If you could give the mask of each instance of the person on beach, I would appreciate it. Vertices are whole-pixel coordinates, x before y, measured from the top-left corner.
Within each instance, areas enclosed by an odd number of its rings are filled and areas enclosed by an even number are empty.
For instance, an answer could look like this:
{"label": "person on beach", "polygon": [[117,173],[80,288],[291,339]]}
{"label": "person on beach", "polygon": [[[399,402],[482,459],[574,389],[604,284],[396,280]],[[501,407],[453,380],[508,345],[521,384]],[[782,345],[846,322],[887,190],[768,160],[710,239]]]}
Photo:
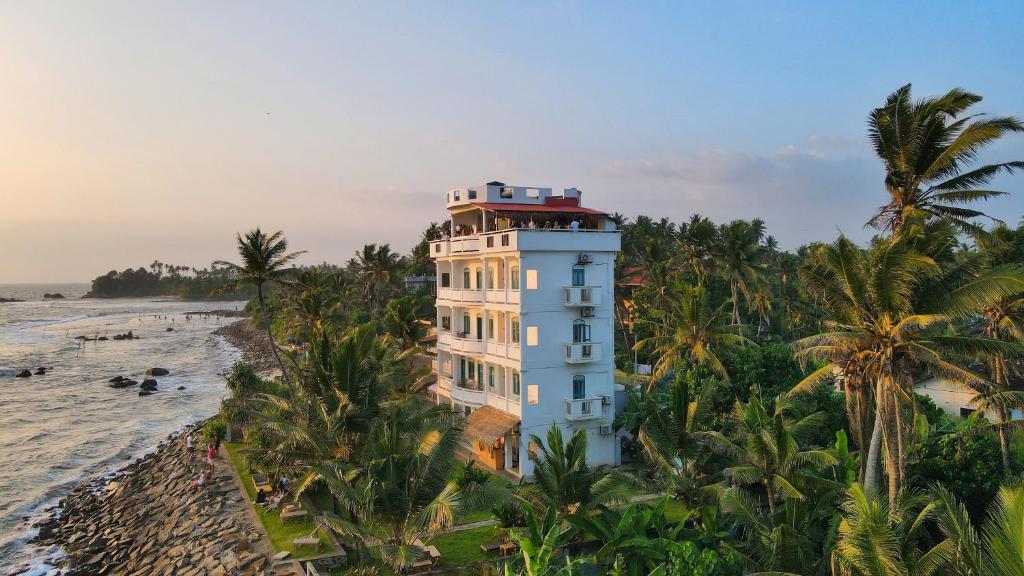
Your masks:
{"label": "person on beach", "polygon": [[195,481],[195,487],[198,489],[203,489],[206,485],[206,472],[200,471]]}
{"label": "person on beach", "polygon": [[264,505],[267,501],[267,495],[266,491],[262,488],[260,488],[257,493],[253,504],[260,505]]}
{"label": "person on beach", "polygon": [[214,444],[214,451],[215,455],[219,455],[220,447],[222,439],[221,435],[219,433],[215,435]]}
{"label": "person on beach", "polygon": [[214,470],[214,457],[215,453],[214,446],[211,442],[208,446],[207,455],[207,464],[210,475],[212,475]]}
{"label": "person on beach", "polygon": [[194,443],[191,433],[186,436],[186,442],[187,456],[190,463],[194,460]]}

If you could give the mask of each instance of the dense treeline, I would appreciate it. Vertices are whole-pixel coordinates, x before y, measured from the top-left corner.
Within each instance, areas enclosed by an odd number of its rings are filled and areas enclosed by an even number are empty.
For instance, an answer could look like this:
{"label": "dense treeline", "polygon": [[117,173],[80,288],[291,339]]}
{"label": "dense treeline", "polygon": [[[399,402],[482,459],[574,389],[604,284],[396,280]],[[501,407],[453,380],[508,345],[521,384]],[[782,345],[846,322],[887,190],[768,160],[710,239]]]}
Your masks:
{"label": "dense treeline", "polygon": [[231,270],[214,265],[209,268],[197,268],[167,264],[155,260],[148,269],[141,267],[134,269],[130,268],[120,271],[113,270],[93,280],[87,297],[104,298],[165,296],[173,296],[189,300],[212,299],[247,299],[252,295],[251,291],[235,290],[233,284],[235,277]]}
{"label": "dense treeline", "polygon": [[[425,402],[421,343],[434,316],[429,294],[405,294],[401,277],[430,270],[425,242],[442,234],[433,224],[410,256],[399,256],[386,245],[368,245],[343,267],[324,266],[287,271],[292,257],[282,236],[254,231],[239,239],[240,264],[228,267],[259,290],[251,312],[279,342],[291,341],[281,357],[282,382],[263,381],[242,365],[233,372],[221,417],[242,434],[250,466],[297,477],[297,493],[325,495],[331,503],[317,518],[344,542],[361,573],[406,573],[435,543],[445,556],[455,549],[444,531],[487,504],[499,526],[496,537],[517,543],[520,554],[502,567],[506,574],[545,575],[586,573],[727,576],[755,573],[850,576],[1024,574],[1024,486],[1024,442],[1012,417],[1024,407],[1024,225],[986,224],[972,203],[1001,194],[987,186],[996,174],[1024,169],[1024,161],[974,166],[978,151],[1007,133],[1024,131],[1017,119],[967,114],[981,98],[957,89],[935,98],[913,100],[907,85],[869,115],[869,137],[885,169],[886,204],[867,221],[879,234],[863,247],[844,237],[783,252],[759,220],[716,223],[697,215],[683,223],[618,217],[624,246],[617,265],[617,362],[629,401],[615,424],[632,464],[617,471],[587,464],[587,431],[552,427],[546,436],[529,438],[536,451],[534,482],[499,490],[494,478],[454,458],[464,422],[454,410]],[[972,391],[977,411],[966,418],[947,414],[915,387],[933,377]],[[662,493],[652,502],[630,501],[631,494]],[[263,285],[278,287],[264,299]]]}

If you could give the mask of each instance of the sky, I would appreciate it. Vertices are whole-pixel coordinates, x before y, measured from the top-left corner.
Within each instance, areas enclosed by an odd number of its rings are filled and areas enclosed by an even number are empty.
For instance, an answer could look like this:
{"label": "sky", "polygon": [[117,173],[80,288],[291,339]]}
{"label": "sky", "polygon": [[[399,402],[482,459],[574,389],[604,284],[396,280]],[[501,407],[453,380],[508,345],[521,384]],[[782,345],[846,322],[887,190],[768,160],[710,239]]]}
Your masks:
{"label": "sky", "polygon": [[[649,3],[597,2],[105,2],[0,0],[0,282],[87,281],[112,269],[145,266],[154,260],[197,267],[234,256],[234,233],[256,227],[284,231],[292,248],[307,250],[302,263],[345,263],[362,244],[382,241],[407,252],[429,222],[443,219],[446,190],[496,180],[515,185],[581,188],[586,205],[611,212],[685,220],[696,211],[717,221],[760,217],[785,249],[844,233],[861,241],[871,236],[863,224],[885,199],[881,166],[866,141],[866,115],[898,87],[911,82],[917,97],[962,87],[985,96],[977,111],[1024,117],[1024,13],[1017,2],[781,2]],[[1012,196],[987,203],[984,210],[1013,224],[1024,214],[1024,173],[996,180]],[[1013,135],[984,152],[981,161],[1024,160],[1024,135]]]}

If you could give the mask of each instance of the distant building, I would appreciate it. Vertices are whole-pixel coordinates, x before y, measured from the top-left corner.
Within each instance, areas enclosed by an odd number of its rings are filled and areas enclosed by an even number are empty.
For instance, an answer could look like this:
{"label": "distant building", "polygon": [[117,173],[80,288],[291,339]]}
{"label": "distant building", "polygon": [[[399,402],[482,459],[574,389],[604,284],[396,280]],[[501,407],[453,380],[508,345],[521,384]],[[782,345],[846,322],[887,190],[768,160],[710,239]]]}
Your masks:
{"label": "distant building", "polygon": [[[965,386],[943,378],[930,378],[915,384],[914,389],[916,393],[929,397],[935,402],[936,406],[942,409],[950,416],[965,418],[977,410],[977,404],[972,401],[978,393]],[[1010,414],[1010,420],[1016,420],[1024,418],[1024,412],[1019,408],[1013,408]],[[985,416],[992,422],[996,421],[995,413],[990,410]]]}
{"label": "distant building", "polygon": [[452,403],[467,415],[466,437],[477,461],[519,477],[531,475],[536,449],[529,441],[530,434],[542,437],[554,422],[567,436],[582,428],[588,432],[588,462],[592,465],[619,463],[618,442],[611,427],[614,414],[614,264],[621,240],[614,222],[604,213],[581,206],[579,190],[571,188],[555,193],[552,189],[511,186],[493,183],[450,191],[445,195],[453,235],[430,243],[430,253],[437,265],[437,383],[433,389],[438,402]]}
{"label": "distant building", "polygon": [[424,289],[428,291],[432,294],[436,294],[437,278],[432,275],[415,275],[405,277],[404,282],[405,291],[410,294],[418,293]]}

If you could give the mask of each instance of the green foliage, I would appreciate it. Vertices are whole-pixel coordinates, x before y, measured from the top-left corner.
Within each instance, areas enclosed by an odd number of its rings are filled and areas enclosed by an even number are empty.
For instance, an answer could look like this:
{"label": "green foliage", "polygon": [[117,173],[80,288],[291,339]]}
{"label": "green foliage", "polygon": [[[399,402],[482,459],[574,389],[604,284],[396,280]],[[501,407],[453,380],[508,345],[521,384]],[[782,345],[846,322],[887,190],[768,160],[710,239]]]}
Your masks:
{"label": "green foliage", "polygon": [[732,389],[740,400],[746,401],[751,394],[759,393],[766,398],[773,398],[789,391],[793,384],[803,379],[807,374],[796,359],[790,346],[779,343],[771,343],[756,347],[743,347],[726,356],[723,361],[732,379]]}
{"label": "green foliage", "polygon": [[213,299],[230,300],[247,299],[253,295],[254,291],[250,289],[230,290],[221,290],[225,285],[233,283],[235,278],[230,270],[215,265],[210,269],[203,269],[172,265],[154,261],[148,270],[142,267],[120,271],[113,270],[92,280],[88,297],[109,298],[163,296],[175,296],[190,300]]}
{"label": "green foliage", "polygon": [[973,516],[980,516],[989,505],[998,490],[1003,474],[999,443],[994,431],[983,429],[984,424],[971,417],[954,428],[933,428],[923,444],[915,448],[915,457],[908,462],[908,486],[921,490],[929,489],[934,483],[939,483],[964,504]]}
{"label": "green foliage", "polygon": [[224,420],[221,416],[215,416],[217,417],[210,418],[203,427],[202,433],[204,440],[209,443],[216,443],[217,440],[225,437],[227,426]]}

